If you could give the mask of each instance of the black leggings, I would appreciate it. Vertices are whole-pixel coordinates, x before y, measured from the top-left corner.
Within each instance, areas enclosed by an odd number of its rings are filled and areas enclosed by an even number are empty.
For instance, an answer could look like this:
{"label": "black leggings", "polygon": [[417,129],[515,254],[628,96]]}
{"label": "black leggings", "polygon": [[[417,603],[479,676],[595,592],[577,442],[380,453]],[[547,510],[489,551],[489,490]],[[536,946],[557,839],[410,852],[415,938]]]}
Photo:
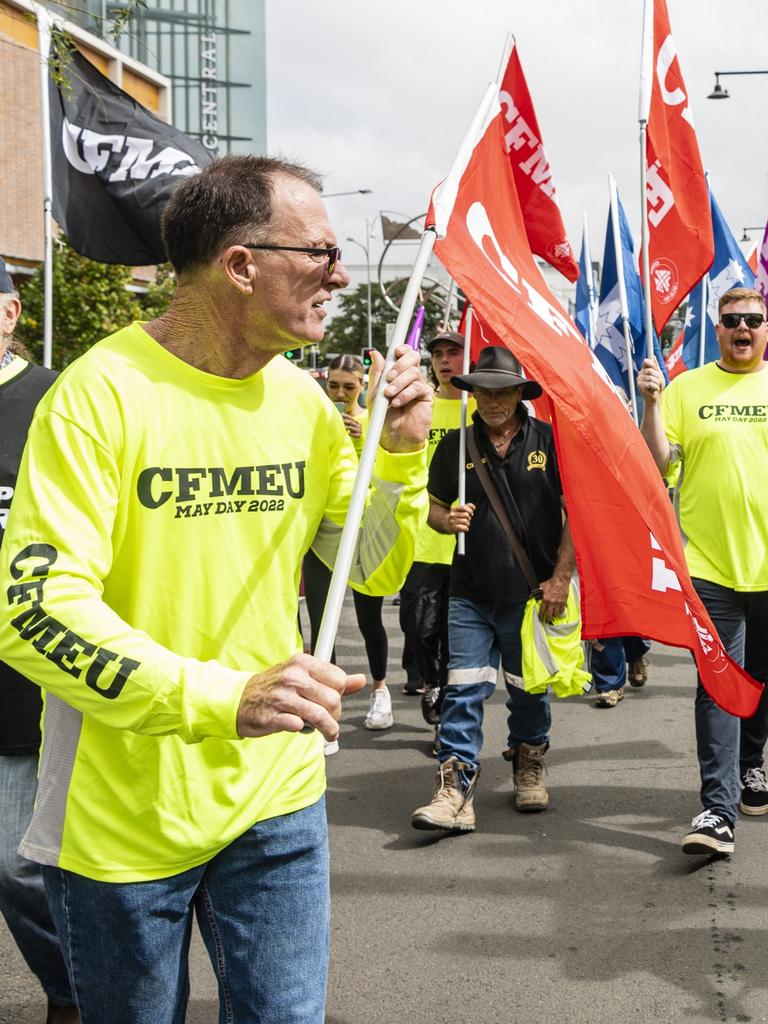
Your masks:
{"label": "black leggings", "polygon": [[[382,621],[383,598],[364,595],[352,590],[358,627],[365,643],[370,673],[374,681],[386,678],[388,651],[388,637]],[[310,549],[305,556],[303,564],[304,589],[310,624],[310,651],[314,653],[331,578],[331,572]],[[336,664],[335,648],[330,659]]]}

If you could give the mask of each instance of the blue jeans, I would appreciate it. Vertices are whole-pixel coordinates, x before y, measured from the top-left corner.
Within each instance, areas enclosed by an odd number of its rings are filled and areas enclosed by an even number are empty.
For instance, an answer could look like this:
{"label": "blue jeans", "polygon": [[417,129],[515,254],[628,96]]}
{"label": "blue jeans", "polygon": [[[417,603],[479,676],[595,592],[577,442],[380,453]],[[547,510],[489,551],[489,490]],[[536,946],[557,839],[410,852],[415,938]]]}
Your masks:
{"label": "blue jeans", "polygon": [[194,911],[219,984],[219,1024],[319,1024],[323,1023],[328,961],[329,899],[326,805],[323,798],[310,808],[257,823],[206,864],[171,877],[145,882],[123,883],[98,882],[59,868],[43,867],[50,903],[70,970],[82,1024],[183,1024],[189,988],[187,959]]}
{"label": "blue jeans", "polygon": [[508,695],[508,747],[514,750],[522,743],[538,746],[549,741],[551,713],[547,694],[529,694],[522,689],[522,654],[520,633],[525,603],[481,605],[463,598],[450,597],[448,618],[449,642],[448,684],[445,690],[438,731],[439,759],[441,763],[453,755],[476,771],[482,746],[483,702],[494,692],[499,665],[503,669]]}
{"label": "blue jeans", "polygon": [[32,816],[37,788],[38,755],[0,756],[0,909],[14,940],[31,971],[36,975],[49,999],[61,1005],[71,1005],[73,1001],[66,968],[49,910],[39,865],[18,856],[17,849]]}
{"label": "blue jeans", "polygon": [[[736,818],[741,789],[741,776],[750,768],[763,766],[763,752],[768,734],[768,699],[765,686],[756,712],[748,719],[741,720],[720,709],[706,692],[699,679],[696,693],[695,710],[697,749],[701,780],[701,806],[724,816],[733,824]],[[768,592],[738,592],[703,579],[693,579],[694,585],[716,627],[723,645],[730,656],[760,682],[768,682]]]}
{"label": "blue jeans", "polygon": [[590,667],[596,692],[603,693],[623,687],[627,679],[627,662],[638,660],[650,650],[650,642],[641,638],[633,637],[614,637],[601,640],[603,651],[591,646],[590,655]]}

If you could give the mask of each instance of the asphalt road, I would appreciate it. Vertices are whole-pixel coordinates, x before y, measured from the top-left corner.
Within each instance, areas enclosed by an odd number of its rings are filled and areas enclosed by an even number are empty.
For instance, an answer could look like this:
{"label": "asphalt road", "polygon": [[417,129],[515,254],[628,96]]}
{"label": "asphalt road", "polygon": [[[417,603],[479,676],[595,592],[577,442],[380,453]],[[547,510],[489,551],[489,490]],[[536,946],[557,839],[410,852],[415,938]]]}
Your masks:
{"label": "asphalt road", "polygon": [[[611,710],[597,710],[589,697],[554,703],[552,747],[547,757],[551,808],[541,815],[519,815],[511,804],[511,768],[499,756],[505,744],[503,694],[498,691],[487,707],[482,774],[475,803],[478,825],[473,835],[437,837],[410,829],[410,811],[431,797],[435,768],[430,754],[431,732],[422,722],[416,699],[401,696],[400,643],[396,608],[386,600],[385,614],[391,637],[390,665],[396,720],[394,729],[373,735],[362,728],[368,694],[348,700],[339,753],[328,760],[328,808],[332,843],[333,945],[327,1024],[540,1024],[651,1024],[745,1024],[768,1021],[768,888],[765,877],[768,817],[739,821],[732,859],[683,858],[678,840],[699,807],[693,719],[693,671],[688,654],[653,645],[649,683]],[[45,1013],[39,992],[0,921],[0,1024],[43,1024]],[[216,1024],[216,981],[199,940],[194,940],[189,1024]],[[347,604],[337,651],[340,662],[351,670],[364,670],[364,651]]]}

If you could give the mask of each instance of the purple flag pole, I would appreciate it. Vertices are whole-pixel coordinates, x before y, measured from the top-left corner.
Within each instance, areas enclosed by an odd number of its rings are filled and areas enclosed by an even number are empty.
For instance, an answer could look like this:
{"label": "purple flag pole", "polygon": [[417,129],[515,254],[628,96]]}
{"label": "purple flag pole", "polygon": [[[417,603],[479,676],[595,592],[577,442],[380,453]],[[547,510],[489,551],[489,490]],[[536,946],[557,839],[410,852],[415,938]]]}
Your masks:
{"label": "purple flag pole", "polygon": [[425,307],[423,304],[418,307],[414,321],[406,340],[406,345],[416,351],[420,351],[425,317]]}

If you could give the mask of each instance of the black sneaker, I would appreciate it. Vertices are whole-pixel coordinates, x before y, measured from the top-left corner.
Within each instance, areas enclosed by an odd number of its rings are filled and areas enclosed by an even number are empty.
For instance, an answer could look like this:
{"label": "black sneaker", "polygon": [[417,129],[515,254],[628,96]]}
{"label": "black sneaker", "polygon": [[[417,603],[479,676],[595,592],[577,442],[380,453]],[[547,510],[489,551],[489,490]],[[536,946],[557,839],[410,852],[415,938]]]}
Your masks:
{"label": "black sneaker", "polygon": [[734,834],[732,825],[722,816],[713,812],[705,810],[691,821],[691,831],[682,839],[682,850],[683,854],[697,855],[730,854],[734,852]]}
{"label": "black sneaker", "polygon": [[768,783],[765,770],[763,766],[751,768],[741,777],[742,789],[739,807],[740,812],[746,815],[758,816],[768,813]]}
{"label": "black sneaker", "polygon": [[440,709],[442,702],[442,689],[438,686],[432,686],[426,684],[425,689],[421,697],[421,709],[423,717],[426,723],[430,725],[438,725],[440,721]]}

